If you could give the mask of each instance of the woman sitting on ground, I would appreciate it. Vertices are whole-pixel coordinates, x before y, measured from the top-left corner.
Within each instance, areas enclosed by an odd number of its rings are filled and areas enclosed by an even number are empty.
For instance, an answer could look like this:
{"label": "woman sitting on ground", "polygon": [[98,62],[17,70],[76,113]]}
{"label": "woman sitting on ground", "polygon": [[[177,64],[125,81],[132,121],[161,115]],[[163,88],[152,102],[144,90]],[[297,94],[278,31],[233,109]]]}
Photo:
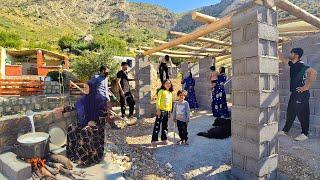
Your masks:
{"label": "woman sitting on ground", "polygon": [[74,162],[81,166],[89,166],[93,164],[99,163],[103,158],[104,152],[104,138],[105,118],[98,118],[103,117],[105,108],[106,110],[104,98],[97,92],[95,79],[91,79],[93,80],[88,81],[89,89],[89,93],[80,98],[76,103],[77,120],[77,125],[75,126],[72,125],[68,127],[67,140],[67,157]]}

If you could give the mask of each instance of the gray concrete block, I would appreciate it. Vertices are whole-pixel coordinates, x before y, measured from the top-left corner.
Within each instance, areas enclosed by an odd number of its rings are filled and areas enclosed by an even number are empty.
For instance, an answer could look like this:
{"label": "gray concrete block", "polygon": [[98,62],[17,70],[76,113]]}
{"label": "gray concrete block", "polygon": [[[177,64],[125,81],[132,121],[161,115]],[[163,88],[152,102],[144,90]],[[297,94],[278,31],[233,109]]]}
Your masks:
{"label": "gray concrete block", "polygon": [[240,28],[234,29],[232,31],[232,43],[233,45],[237,45],[239,44],[245,40],[244,37],[244,28],[242,27],[238,27]]}
{"label": "gray concrete block", "polygon": [[278,30],[276,26],[270,26],[269,24],[259,23],[258,26],[254,26],[254,28],[258,29],[256,30],[256,34],[252,34],[254,35],[253,38],[258,36],[259,38],[270,41],[277,42],[278,40]]}
{"label": "gray concrete block", "polygon": [[259,45],[259,42],[257,38],[256,38],[254,39],[253,39],[237,45],[238,46],[234,45],[232,47],[232,59],[235,60],[242,59],[248,57],[252,57],[260,55],[258,50],[260,49],[258,45]]}
{"label": "gray concrete block", "polygon": [[246,166],[246,170],[250,171],[251,173],[255,174],[259,177],[262,177],[268,175],[277,170],[278,162],[278,156],[276,155],[274,155],[269,157],[262,159],[264,160],[257,161],[254,159],[248,158],[246,162],[247,162]]}
{"label": "gray concrete block", "polygon": [[244,75],[246,72],[246,66],[247,62],[245,58],[243,59],[237,60],[233,60],[232,62],[233,78],[240,75]]}
{"label": "gray concrete block", "polygon": [[276,106],[279,102],[279,95],[278,91],[274,91],[266,92],[268,91],[263,92],[251,91],[246,93],[246,97],[247,103],[245,104],[249,107],[258,107],[263,108]]}
{"label": "gray concrete block", "polygon": [[232,123],[231,128],[232,136],[236,136],[240,138],[244,138],[245,137],[245,133],[246,129],[245,125],[241,120],[240,122],[236,121],[233,119],[232,118]]}
{"label": "gray concrete block", "polygon": [[244,168],[245,156],[242,155],[236,152],[232,151],[232,164],[234,167],[238,167],[238,168],[242,169]]}
{"label": "gray concrete block", "polygon": [[0,162],[2,167],[2,171],[4,175],[11,179],[20,180],[22,180],[30,178],[32,173],[31,166],[30,164],[16,158],[17,157],[16,154],[12,153],[13,152],[9,152],[0,155]]}
{"label": "gray concrete block", "polygon": [[277,59],[265,57],[249,57],[251,58],[247,58],[246,66],[245,70],[247,74],[258,73],[279,74],[278,68],[279,66],[279,62]]}
{"label": "gray concrete block", "polygon": [[233,89],[232,94],[232,99],[233,105],[240,106],[246,106],[246,92],[244,91],[234,91]]}

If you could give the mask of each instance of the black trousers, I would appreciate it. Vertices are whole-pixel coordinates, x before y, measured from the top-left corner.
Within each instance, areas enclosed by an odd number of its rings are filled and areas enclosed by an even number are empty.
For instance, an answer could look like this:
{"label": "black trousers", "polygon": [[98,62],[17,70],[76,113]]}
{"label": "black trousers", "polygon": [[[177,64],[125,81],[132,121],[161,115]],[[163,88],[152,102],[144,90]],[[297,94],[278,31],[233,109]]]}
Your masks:
{"label": "black trousers", "polygon": [[[168,66],[164,64],[160,64],[159,70],[161,83],[165,80],[169,79],[169,77]],[[166,79],[164,79],[164,72],[166,75]]]}
{"label": "black trousers", "polygon": [[158,135],[160,131],[160,126],[162,126],[161,129],[161,139],[162,141],[167,140],[168,126],[168,120],[169,112],[167,111],[161,111],[161,115],[158,117],[157,115],[156,120],[154,126],[152,137],[152,141],[158,141]]}
{"label": "black trousers", "polygon": [[133,116],[134,109],[135,103],[135,102],[131,93],[132,92],[127,92],[126,94],[125,92],[125,97],[122,97],[120,93],[120,99],[121,109],[122,117],[125,117],[126,105],[126,101],[129,107],[129,117]]}
{"label": "black trousers", "polygon": [[309,91],[305,91],[307,92],[299,93],[295,92],[290,95],[290,97],[287,110],[287,117],[285,125],[283,129],[284,132],[288,132],[291,128],[296,117],[297,117],[300,122],[303,134],[308,135],[309,127],[309,120],[310,122],[309,115],[310,117],[309,101],[310,95]]}
{"label": "black trousers", "polygon": [[177,125],[179,133],[179,136],[182,141],[187,141],[188,139],[187,124],[186,122],[181,121],[177,120]]}

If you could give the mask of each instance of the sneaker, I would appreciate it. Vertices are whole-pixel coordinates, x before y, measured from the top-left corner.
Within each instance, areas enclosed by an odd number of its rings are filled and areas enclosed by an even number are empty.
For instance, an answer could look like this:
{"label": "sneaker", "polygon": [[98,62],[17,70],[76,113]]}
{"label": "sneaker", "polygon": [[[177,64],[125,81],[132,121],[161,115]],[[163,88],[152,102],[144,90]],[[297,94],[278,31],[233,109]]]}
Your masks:
{"label": "sneaker", "polygon": [[287,134],[283,131],[279,131],[277,135],[280,136],[287,136]]}
{"label": "sneaker", "polygon": [[294,139],[297,141],[303,141],[308,139],[308,135],[307,137],[305,134],[301,134]]}
{"label": "sneaker", "polygon": [[180,145],[181,143],[182,145],[182,140],[180,140],[175,143]]}

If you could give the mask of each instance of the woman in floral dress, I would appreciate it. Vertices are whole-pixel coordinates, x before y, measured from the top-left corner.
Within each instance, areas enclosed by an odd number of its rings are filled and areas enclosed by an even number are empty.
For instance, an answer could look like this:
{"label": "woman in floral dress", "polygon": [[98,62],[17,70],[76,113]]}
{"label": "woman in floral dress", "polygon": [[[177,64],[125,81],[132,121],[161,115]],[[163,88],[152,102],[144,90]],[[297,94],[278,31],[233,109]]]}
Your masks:
{"label": "woman in floral dress", "polygon": [[226,95],[224,87],[224,83],[226,82],[227,78],[225,74],[225,69],[226,68],[222,67],[220,68],[220,72],[217,78],[217,79],[212,82],[214,85],[212,92],[212,110],[213,116],[219,118],[219,117],[224,118],[230,117],[227,104]]}
{"label": "woman in floral dress", "polygon": [[197,102],[195,91],[194,86],[195,88],[195,81],[193,77],[192,78],[192,73],[190,72],[189,76],[186,78],[182,80],[182,84],[185,84],[184,88],[188,93],[187,97],[186,98],[186,99],[188,102],[191,109],[198,109],[199,107],[198,103]]}

